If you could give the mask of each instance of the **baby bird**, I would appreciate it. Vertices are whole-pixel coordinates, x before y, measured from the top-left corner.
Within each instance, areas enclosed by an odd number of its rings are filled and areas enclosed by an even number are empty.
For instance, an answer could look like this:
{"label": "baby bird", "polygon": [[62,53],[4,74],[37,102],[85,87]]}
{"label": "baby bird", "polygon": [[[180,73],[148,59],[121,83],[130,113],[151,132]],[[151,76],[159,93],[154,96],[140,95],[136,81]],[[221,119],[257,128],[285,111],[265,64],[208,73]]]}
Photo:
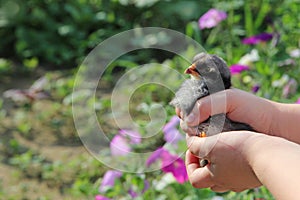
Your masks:
{"label": "baby bird", "polygon": [[[177,92],[176,91],[175,98],[169,103],[180,110],[183,117],[189,115],[198,99],[223,90],[231,88],[231,76],[230,71],[227,65],[223,59],[215,55],[211,55],[206,53],[198,53],[194,58],[191,66],[188,67],[185,71],[185,73],[190,75],[192,79],[186,79],[181,86]],[[214,135],[223,132],[227,131],[242,130],[249,130],[253,131],[252,127],[248,125],[243,123],[235,122],[226,117],[226,114],[218,114],[211,117],[202,123],[197,126],[197,136],[204,137]],[[200,164],[204,166],[208,163],[206,160],[201,160]],[[176,114],[180,115],[179,113]]]}

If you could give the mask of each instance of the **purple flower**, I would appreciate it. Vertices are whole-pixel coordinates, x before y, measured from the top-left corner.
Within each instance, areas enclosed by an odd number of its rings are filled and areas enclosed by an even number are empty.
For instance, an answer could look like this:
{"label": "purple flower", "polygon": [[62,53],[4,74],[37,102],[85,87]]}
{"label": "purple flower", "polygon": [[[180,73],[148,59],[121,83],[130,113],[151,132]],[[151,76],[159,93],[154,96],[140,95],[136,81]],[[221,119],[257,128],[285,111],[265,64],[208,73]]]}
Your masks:
{"label": "purple flower", "polygon": [[212,8],[203,15],[200,18],[198,22],[199,26],[201,30],[207,28],[211,28],[217,26],[219,23],[227,18],[227,16],[226,12]]}
{"label": "purple flower", "polygon": [[144,187],[142,191],[141,192],[137,192],[132,189],[134,188],[130,188],[128,192],[131,197],[134,198],[138,197],[140,195],[138,194],[143,194],[150,186],[149,182],[146,180],[144,180]]}
{"label": "purple flower", "polygon": [[249,67],[245,65],[237,64],[232,65],[230,67],[230,71],[232,75],[236,74],[240,74],[242,71],[249,70]]}
{"label": "purple flower", "polygon": [[108,189],[107,188],[113,187],[115,182],[115,179],[120,178],[122,176],[122,172],[115,170],[108,170],[105,174],[101,183],[101,186],[99,188],[99,192],[104,192]]}
{"label": "purple flower", "polygon": [[273,35],[269,33],[262,33],[257,35],[256,35],[246,38],[245,37],[242,41],[243,44],[247,44],[251,45],[256,44],[262,42],[268,41],[272,39],[273,37]]}
{"label": "purple flower", "polygon": [[129,195],[133,198],[139,197],[138,196],[138,195],[131,187],[128,192]]}
{"label": "purple flower", "polygon": [[297,99],[296,104],[300,104],[300,98],[298,98],[298,101]]}
{"label": "purple flower", "polygon": [[258,85],[254,85],[251,90],[252,90],[253,93],[257,93],[260,88],[260,86]]}
{"label": "purple flower", "polygon": [[163,148],[159,148],[149,157],[146,164],[147,164],[148,167],[150,165],[158,159],[160,159],[162,162],[162,171],[164,171],[166,173],[172,173],[178,183],[183,183],[188,180],[187,174],[185,166],[183,159],[177,156],[178,155],[173,155]]}
{"label": "purple flower", "polygon": [[111,199],[101,195],[96,195],[95,198],[95,200],[111,200]]}
{"label": "purple flower", "polygon": [[167,150],[163,149],[163,147],[159,147],[161,148],[156,149],[149,157],[146,162],[146,166],[148,167],[156,161],[161,158],[162,153]]}
{"label": "purple flower", "polygon": [[177,145],[178,141],[182,140],[183,138],[179,131],[176,127],[179,123],[180,121],[178,117],[177,116],[173,116],[169,122],[163,127],[164,137],[165,141],[172,144]]}

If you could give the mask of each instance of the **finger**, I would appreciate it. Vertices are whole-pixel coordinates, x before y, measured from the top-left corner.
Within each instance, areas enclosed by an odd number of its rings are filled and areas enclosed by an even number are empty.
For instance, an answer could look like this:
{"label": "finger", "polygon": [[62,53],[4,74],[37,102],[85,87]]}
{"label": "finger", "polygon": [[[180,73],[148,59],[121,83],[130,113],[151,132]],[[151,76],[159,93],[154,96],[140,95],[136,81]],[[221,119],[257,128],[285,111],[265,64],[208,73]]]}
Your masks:
{"label": "finger", "polygon": [[189,172],[192,172],[199,168],[200,168],[199,159],[199,158],[194,155],[188,150],[187,149],[185,163],[188,168],[187,168],[187,172],[189,175]]}
{"label": "finger", "polygon": [[209,118],[210,116],[222,113],[227,113],[227,108],[226,110],[227,102],[227,90],[223,90],[225,91],[218,92],[200,99],[197,101],[191,113],[184,119],[188,126],[195,126],[199,124]]}
{"label": "finger", "polygon": [[186,135],[186,138],[187,146],[191,153],[200,158],[204,158],[209,160],[210,162],[209,155],[217,141],[217,137],[213,136],[201,138],[201,137],[192,136]]}
{"label": "finger", "polygon": [[222,186],[215,185],[209,188],[211,189],[211,190],[215,192],[222,193],[229,191],[230,189],[227,188]]}
{"label": "finger", "polygon": [[180,109],[176,107],[175,110],[177,116],[181,119],[182,118],[181,114],[181,110]]}
{"label": "finger", "polygon": [[197,127],[189,127],[186,123],[185,121],[181,120],[180,121],[180,125],[181,129],[189,135],[192,136],[196,136],[197,134]]}
{"label": "finger", "polygon": [[229,190],[236,192],[241,192],[248,189],[249,188],[232,188]]}
{"label": "finger", "polygon": [[202,168],[200,168],[199,162],[199,158],[198,158],[195,156],[188,150],[186,153],[186,166],[187,172],[189,179],[190,183],[196,188],[204,188],[211,187],[215,184],[213,184],[210,171],[206,167]]}

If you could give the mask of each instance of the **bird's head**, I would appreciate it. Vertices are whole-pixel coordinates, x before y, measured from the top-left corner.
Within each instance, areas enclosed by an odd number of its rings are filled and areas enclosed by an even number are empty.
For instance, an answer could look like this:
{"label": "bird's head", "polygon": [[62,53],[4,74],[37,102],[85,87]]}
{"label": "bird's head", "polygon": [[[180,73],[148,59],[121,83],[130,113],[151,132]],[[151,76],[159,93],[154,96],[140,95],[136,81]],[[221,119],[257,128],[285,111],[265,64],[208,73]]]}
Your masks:
{"label": "bird's head", "polygon": [[201,79],[201,75],[200,75],[199,71],[198,71],[195,63],[194,63],[186,69],[184,73],[187,74],[189,74],[190,75],[192,79]]}
{"label": "bird's head", "polygon": [[185,73],[190,75],[193,79],[203,79],[207,82],[213,83],[218,80],[218,77],[221,76],[225,89],[227,89],[231,87],[231,76],[230,71],[227,65],[224,60],[215,55],[211,55],[204,53],[200,53],[195,56],[193,60],[193,64],[186,69]]}

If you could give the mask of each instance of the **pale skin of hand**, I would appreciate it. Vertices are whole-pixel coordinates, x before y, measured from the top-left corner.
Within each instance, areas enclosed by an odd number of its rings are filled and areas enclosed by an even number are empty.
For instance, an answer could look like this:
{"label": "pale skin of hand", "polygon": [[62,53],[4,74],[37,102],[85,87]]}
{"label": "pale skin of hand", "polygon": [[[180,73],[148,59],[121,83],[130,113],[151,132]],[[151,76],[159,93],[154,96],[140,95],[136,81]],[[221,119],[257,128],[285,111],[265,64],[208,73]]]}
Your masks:
{"label": "pale skin of hand", "polygon": [[[240,191],[256,187],[263,184],[267,187],[276,199],[289,200],[298,199],[300,194],[300,146],[283,138],[257,133],[246,131],[237,131],[233,132],[227,132],[205,138],[194,137],[187,136],[187,141],[189,148],[186,154],[186,166],[189,179],[192,185],[197,188],[205,188],[210,187],[213,191],[221,192],[229,190]],[[211,162],[201,169],[199,163],[199,158],[203,156]]]}
{"label": "pale skin of hand", "polygon": [[[186,154],[186,166],[190,182],[195,188],[210,188],[214,191],[219,192],[224,192],[230,190],[238,192],[246,189],[261,186],[260,182],[254,173],[244,155],[245,150],[243,149],[248,138],[253,136],[250,134],[240,134],[236,133],[233,137],[234,132],[228,132],[213,136],[204,138],[193,136],[187,136],[187,140],[188,150]],[[209,160],[209,164],[202,168],[200,167],[199,158],[205,158]]]}
{"label": "pale skin of hand", "polygon": [[[256,187],[262,184],[269,189],[276,199],[297,199],[300,194],[300,131],[300,105],[292,104],[283,104],[264,99],[243,91],[236,89],[229,89],[209,96],[201,99],[197,102],[192,112],[189,116],[182,116],[181,125],[182,129],[188,133],[187,141],[189,148],[186,155],[186,165],[190,181],[194,187],[201,188],[210,187],[216,191],[224,191],[228,190],[239,191],[250,188]],[[226,113],[229,118],[235,121],[246,123],[250,125],[257,131],[266,134],[255,133],[247,131],[229,132],[206,138],[191,137],[195,134],[195,128],[190,128],[204,121],[210,116],[220,113]],[[199,157],[208,159],[211,163],[201,169],[199,165]]]}
{"label": "pale skin of hand", "polygon": [[231,120],[248,124],[254,128],[258,132],[281,137],[300,144],[300,104],[287,104],[279,103],[255,96],[255,95],[236,89],[229,89],[211,95],[198,100],[192,112],[187,117],[181,116],[184,118],[181,122],[181,128],[190,135],[196,135],[195,128],[190,128],[204,121],[210,116],[222,113],[226,113]]}

